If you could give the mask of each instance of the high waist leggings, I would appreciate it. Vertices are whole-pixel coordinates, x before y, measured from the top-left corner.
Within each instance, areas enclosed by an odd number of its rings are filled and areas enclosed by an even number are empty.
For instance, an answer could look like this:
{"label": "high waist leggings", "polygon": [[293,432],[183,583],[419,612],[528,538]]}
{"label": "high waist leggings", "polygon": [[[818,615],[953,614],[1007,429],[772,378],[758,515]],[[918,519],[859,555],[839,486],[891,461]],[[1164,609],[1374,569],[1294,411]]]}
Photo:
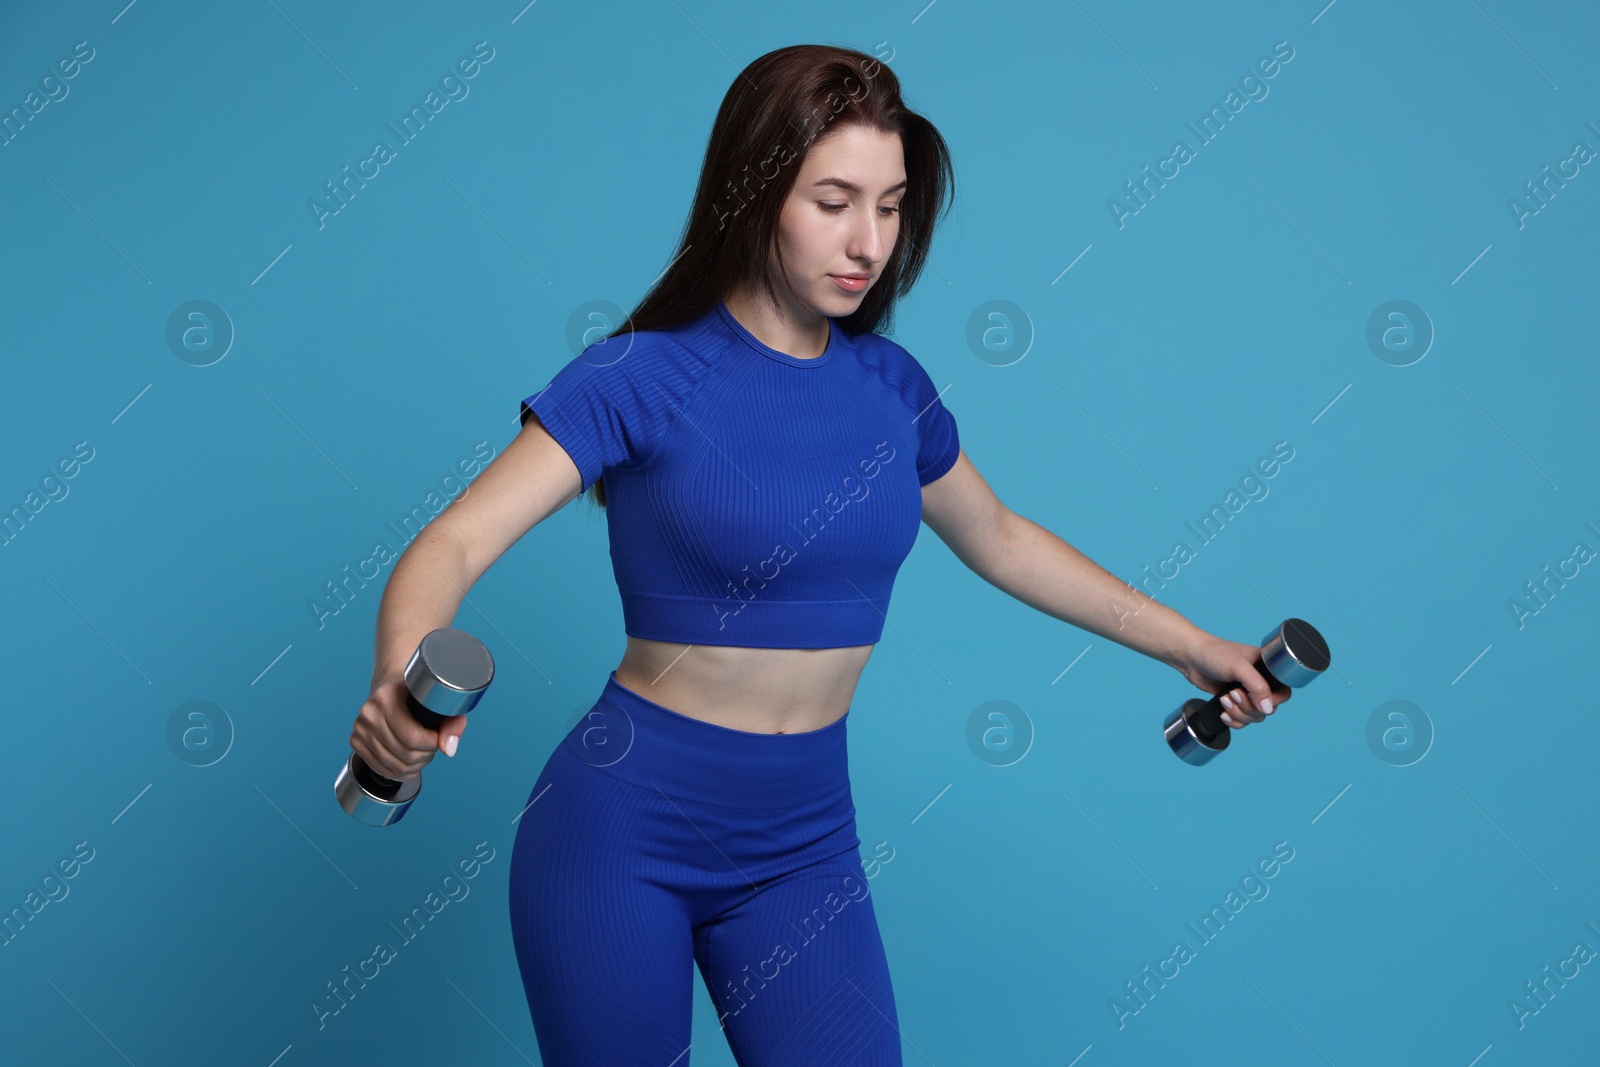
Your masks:
{"label": "high waist leggings", "polygon": [[[890,976],[860,853],[847,768],[846,716],[819,731],[769,735],[731,729],[676,713],[620,685],[613,671],[596,703],[557,745],[534,785],[518,827],[509,872],[510,914],[514,945],[544,1067],[690,1067],[694,967],[705,981],[728,1044],[739,1067],[902,1067],[900,1040]],[[700,1047],[714,1035],[697,1034]]]}

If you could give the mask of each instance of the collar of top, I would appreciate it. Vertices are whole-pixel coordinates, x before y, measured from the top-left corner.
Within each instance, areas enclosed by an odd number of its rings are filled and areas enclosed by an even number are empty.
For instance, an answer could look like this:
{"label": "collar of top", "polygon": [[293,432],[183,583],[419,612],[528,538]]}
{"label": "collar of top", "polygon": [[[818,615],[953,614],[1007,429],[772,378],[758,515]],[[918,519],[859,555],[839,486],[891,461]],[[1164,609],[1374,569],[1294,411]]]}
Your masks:
{"label": "collar of top", "polygon": [[753,349],[772,359],[793,366],[810,368],[825,365],[833,356],[838,343],[838,329],[831,317],[827,319],[829,326],[829,340],[823,354],[812,358],[802,358],[778,351],[763,343],[751,333],[736,319],[723,301],[719,300],[717,306],[718,313],[732,331]]}

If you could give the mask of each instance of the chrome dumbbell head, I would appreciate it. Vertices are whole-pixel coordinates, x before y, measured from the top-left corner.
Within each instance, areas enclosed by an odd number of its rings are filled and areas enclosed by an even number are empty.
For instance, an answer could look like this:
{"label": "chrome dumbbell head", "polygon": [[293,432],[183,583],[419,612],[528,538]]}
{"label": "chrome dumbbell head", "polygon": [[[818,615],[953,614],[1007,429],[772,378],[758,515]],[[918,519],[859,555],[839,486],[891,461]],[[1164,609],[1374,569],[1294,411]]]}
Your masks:
{"label": "chrome dumbbell head", "polygon": [[[1304,620],[1291,618],[1267,633],[1255,664],[1271,688],[1299,689],[1313,681],[1332,664],[1328,646],[1317,630]],[[1232,730],[1222,721],[1220,699],[1214,696],[1210,700],[1188,699],[1167,717],[1163,728],[1165,739],[1173,752],[1190,765],[1204,765],[1229,746]]]}
{"label": "chrome dumbbell head", "polygon": [[[421,724],[435,730],[444,718],[467,713],[478,703],[493,677],[494,665],[487,648],[471,634],[454,628],[438,628],[423,637],[404,671],[409,710]],[[374,773],[356,753],[351,752],[333,783],[339,804],[355,821],[374,826],[388,826],[400,820],[421,790],[421,775],[405,781],[395,781]]]}
{"label": "chrome dumbbell head", "polygon": [[1304,620],[1290,618],[1267,634],[1263,641],[1261,659],[1270,676],[1291,689],[1303,688],[1322,674],[1331,665],[1331,656],[1326,642],[1317,630]]}
{"label": "chrome dumbbell head", "polygon": [[390,780],[374,774],[358,754],[352,751],[336,777],[335,792],[341,807],[358,822],[373,826],[387,826],[401,819],[419,793],[422,784],[420,775],[398,783],[398,789],[393,788]]}

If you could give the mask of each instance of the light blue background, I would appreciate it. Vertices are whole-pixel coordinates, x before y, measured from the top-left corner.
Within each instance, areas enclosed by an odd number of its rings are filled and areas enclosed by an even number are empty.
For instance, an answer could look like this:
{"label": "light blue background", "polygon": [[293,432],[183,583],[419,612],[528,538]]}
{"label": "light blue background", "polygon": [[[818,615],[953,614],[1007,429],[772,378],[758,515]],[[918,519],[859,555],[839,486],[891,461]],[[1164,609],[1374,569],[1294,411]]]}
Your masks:
{"label": "light blue background", "polygon": [[[10,5],[0,20],[0,112],[13,108],[82,39],[96,55],[0,154],[4,390],[0,405],[0,504],[9,511],[82,439],[95,456],[0,553],[9,679],[0,912],[16,908],[79,840],[95,855],[0,953],[4,1060],[96,1064],[538,1063],[512,947],[504,898],[515,819],[547,754],[619,660],[624,641],[601,513],[575,502],[520,541],[478,582],[455,622],[486,640],[500,670],[453,760],[437,759],[407,820],[381,833],[347,819],[330,790],[369,679],[379,578],[320,629],[308,605],[482,440],[497,453],[515,433],[517,405],[569,359],[568,316],[590,299],[631,307],[672,257],[716,107],[737,70],[770,48],[821,41],[879,53],[953,148],[959,199],[894,330],[945,391],[968,455],[1004,501],[1126,579],[1158,560],[1280,440],[1295,456],[1159,596],[1208,631],[1254,643],[1287,614],[1312,620],[1332,645],[1335,668],[1205,769],[1181,764],[1160,741],[1161,719],[1195,690],[1163,665],[1035,611],[981,581],[926,529],[900,575],[886,631],[852,705],[851,764],[863,850],[893,849],[872,880],[909,1064],[1554,1064],[1592,1061],[1600,1027],[1600,964],[1590,963],[1520,1029],[1508,1003],[1581,942],[1600,950],[1594,681],[1597,575],[1586,566],[1520,628],[1507,603],[1581,541],[1600,549],[1594,324],[1600,175],[1590,163],[1520,228],[1506,202],[1600,127],[1592,5],[1297,3],[768,5],[724,3],[209,4]],[[495,851],[471,888],[320,1031],[309,1005],[481,840]],[[306,205],[481,40],[495,51],[470,86],[321,230]],[[1107,205],[1282,40],[1295,58],[1121,229]],[[164,339],[169,315],[193,298],[220,304],[238,333],[226,358],[204,368],[178,360]],[[1368,316],[1395,298],[1420,304],[1437,334],[1425,359],[1394,367],[1366,345]],[[235,734],[220,762],[191,767],[166,742],[173,709],[198,698],[222,706]],[[1436,735],[1421,761],[1394,767],[1367,745],[1368,720],[1392,699],[1418,704]],[[967,347],[969,317],[996,298],[1024,309],[1028,356],[999,368]],[[1295,856],[1208,946],[1187,929],[1282,840]],[[997,768],[967,746],[968,719],[989,700],[1014,701],[1027,756]],[[1182,938],[1197,955],[1119,1030],[1109,1003]],[[692,1062],[733,1062],[698,984]]]}

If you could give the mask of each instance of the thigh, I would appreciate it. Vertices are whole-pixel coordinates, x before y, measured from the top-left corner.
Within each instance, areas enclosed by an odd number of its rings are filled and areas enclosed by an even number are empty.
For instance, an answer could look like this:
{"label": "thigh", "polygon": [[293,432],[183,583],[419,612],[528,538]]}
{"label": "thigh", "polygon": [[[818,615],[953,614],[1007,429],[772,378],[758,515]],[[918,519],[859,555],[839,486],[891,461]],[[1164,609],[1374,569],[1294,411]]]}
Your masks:
{"label": "thigh", "polygon": [[797,1067],[826,1064],[830,1067],[900,1067],[902,1061],[897,1017],[885,953],[858,851],[765,882],[732,908],[695,928],[695,956],[733,1053],[741,1067]]}
{"label": "thigh", "polygon": [[604,775],[557,748],[537,781],[517,830],[509,876],[510,917],[515,950],[544,1067],[684,1067],[688,1066],[694,970],[691,921],[684,903],[665,886],[645,860],[650,820],[639,818],[640,803],[650,801],[636,787]]}

